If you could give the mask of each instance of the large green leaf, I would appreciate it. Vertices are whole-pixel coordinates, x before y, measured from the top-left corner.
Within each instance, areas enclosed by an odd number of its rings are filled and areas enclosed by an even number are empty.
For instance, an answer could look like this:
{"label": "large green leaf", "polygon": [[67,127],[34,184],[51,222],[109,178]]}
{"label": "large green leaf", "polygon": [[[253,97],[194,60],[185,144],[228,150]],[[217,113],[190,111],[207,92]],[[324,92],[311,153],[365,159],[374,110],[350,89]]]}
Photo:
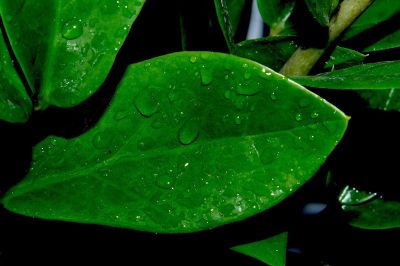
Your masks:
{"label": "large green leaf", "polygon": [[369,46],[364,49],[364,52],[369,52],[380,51],[389,49],[398,48],[400,47],[400,30],[398,30],[386,36],[380,40],[373,44]]}
{"label": "large green leaf", "polygon": [[359,64],[365,59],[366,55],[354,50],[338,46],[334,49],[334,50],[330,56],[328,61],[325,63],[324,68],[333,68],[335,69],[348,67],[353,66]]}
{"label": "large green leaf", "polygon": [[61,107],[69,107],[79,104],[95,92],[104,81],[114,61],[116,55],[127,35],[131,25],[137,16],[145,0],[122,0],[118,1],[96,0],[40,0],[1,0],[0,5],[0,12],[4,20],[4,25],[12,47],[32,90],[39,93],[39,108],[46,108],[49,104]]}
{"label": "large green leaf", "polygon": [[297,47],[293,37],[286,36],[288,37],[270,37],[244,41],[236,45],[232,51],[232,53],[238,56],[242,57],[247,58],[260,63],[271,68],[276,71],[280,70],[281,68],[294,52]]}
{"label": "large green leaf", "polygon": [[305,0],[306,3],[309,10],[313,16],[320,24],[324,26],[328,26],[332,13],[334,12],[337,7],[339,3],[339,0]]}
{"label": "large green leaf", "polygon": [[386,0],[374,0],[372,4],[368,8],[352,25],[344,34],[343,39],[346,40],[351,38],[377,25],[378,24],[388,20],[389,19],[400,12],[400,1]]}
{"label": "large green leaf", "polygon": [[365,229],[379,229],[400,228],[400,202],[391,200],[386,200],[375,193],[361,191],[355,188],[345,187],[340,196],[339,200],[342,205],[342,209],[349,214],[351,218],[350,223],[353,226]]}
{"label": "large green leaf", "polygon": [[242,13],[246,0],[214,0],[217,15],[219,23],[229,48],[232,48],[234,44],[234,36],[237,30],[241,17]]}
{"label": "large green leaf", "polygon": [[388,89],[400,87],[400,61],[390,61],[386,62],[364,64],[320,74],[315,76],[300,76],[292,77],[292,79],[301,84],[307,86],[319,88],[338,89]]}
{"label": "large green leaf", "polygon": [[284,77],[252,61],[229,55],[204,52],[181,52],[160,57],[133,65],[127,71],[108,109],[95,127],[79,137],[68,140],[57,137],[49,137],[34,148],[32,167],[26,179],[8,192],[3,200],[4,207],[15,212],[41,218],[101,224],[157,232],[188,232],[211,228],[246,218],[274,206],[295,191],[315,173],[343,135],[348,121],[343,113],[316,95]]}
{"label": "large green leaf", "polygon": [[254,258],[259,260],[269,265],[274,266],[284,266],[286,263],[286,258],[287,238],[288,236],[287,231],[283,233],[279,234],[264,240],[259,241],[252,243],[242,245],[233,247],[232,250]]}
{"label": "large green leaf", "polygon": [[0,28],[0,119],[10,122],[18,123],[27,121],[30,115],[32,108],[32,103],[14,67],[4,40],[3,35]]}
{"label": "large green leaf", "polygon": [[290,33],[290,29],[291,25],[288,20],[292,13],[293,12],[296,1],[291,0],[287,1],[275,0],[257,0],[258,7],[260,12],[261,16],[266,24],[270,27],[270,35],[273,36],[278,35],[283,33],[287,34]]}

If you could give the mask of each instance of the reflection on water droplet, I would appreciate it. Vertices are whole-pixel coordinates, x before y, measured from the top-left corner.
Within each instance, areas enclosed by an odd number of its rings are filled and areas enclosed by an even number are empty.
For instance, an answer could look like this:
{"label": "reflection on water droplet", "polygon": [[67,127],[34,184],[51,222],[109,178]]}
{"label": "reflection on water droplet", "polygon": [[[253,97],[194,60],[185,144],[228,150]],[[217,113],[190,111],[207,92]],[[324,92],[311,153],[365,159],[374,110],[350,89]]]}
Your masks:
{"label": "reflection on water droplet", "polygon": [[201,77],[201,83],[203,86],[207,86],[207,85],[211,84],[212,80],[213,82],[213,77],[211,71],[210,71],[207,69],[203,67],[203,69],[202,67],[200,71]]}
{"label": "reflection on water droplet", "polygon": [[184,145],[188,145],[194,142],[195,142],[199,135],[199,126],[200,128],[199,121],[196,119],[188,119],[179,130],[178,135],[179,142]]}
{"label": "reflection on water droplet", "polygon": [[277,96],[275,92],[272,92],[270,95],[271,100],[276,101],[277,100]]}
{"label": "reflection on water droplet", "polygon": [[235,123],[236,125],[240,125],[242,121],[241,117],[238,115],[235,117]]}
{"label": "reflection on water droplet", "polygon": [[303,118],[301,113],[297,113],[295,116],[295,120],[299,122],[303,119]]}
{"label": "reflection on water droplet", "polygon": [[240,83],[237,87],[237,93],[242,95],[251,96],[256,94],[260,92],[260,88],[258,86],[245,84]]}
{"label": "reflection on water droplet", "polygon": [[190,58],[190,62],[195,63],[196,63],[198,59],[197,56],[191,56]]}
{"label": "reflection on water droplet", "polygon": [[318,118],[319,114],[319,113],[315,111],[311,113],[311,118],[316,119],[314,118]]}
{"label": "reflection on water droplet", "polygon": [[63,38],[68,39],[66,40],[71,40],[75,39],[79,37],[83,34],[83,28],[82,24],[79,20],[75,19],[73,20],[71,20],[65,23],[62,29],[62,34]]}
{"label": "reflection on water droplet", "polygon": [[136,108],[142,116],[146,117],[150,117],[159,111],[159,104],[155,97],[152,93],[151,91],[155,89],[149,87],[146,91],[144,91],[137,96],[134,101],[134,104]]}

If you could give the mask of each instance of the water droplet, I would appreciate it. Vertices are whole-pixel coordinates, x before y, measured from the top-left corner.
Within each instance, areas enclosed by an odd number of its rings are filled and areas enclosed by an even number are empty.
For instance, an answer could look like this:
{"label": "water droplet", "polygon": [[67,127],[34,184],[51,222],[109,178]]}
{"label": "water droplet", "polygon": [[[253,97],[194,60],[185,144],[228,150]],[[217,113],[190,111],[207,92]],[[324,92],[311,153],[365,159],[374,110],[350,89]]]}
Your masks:
{"label": "water droplet", "polygon": [[79,37],[83,34],[83,29],[82,24],[79,20],[76,19],[72,20],[71,20],[65,23],[62,29],[62,37],[68,40],[73,40]]}
{"label": "water droplet", "polygon": [[276,101],[277,100],[277,96],[275,92],[272,92],[270,95],[271,100]]}
{"label": "water droplet", "polygon": [[238,115],[235,117],[235,123],[236,125],[240,125],[242,121],[241,117]]}
{"label": "water droplet", "polygon": [[190,62],[195,63],[196,63],[198,59],[197,56],[191,56],[190,58]]}
{"label": "water droplet", "polygon": [[319,113],[315,111],[311,113],[311,118],[315,119],[318,118],[319,114]]}
{"label": "water droplet", "polygon": [[256,94],[260,92],[260,88],[257,86],[245,84],[240,83],[237,88],[237,93],[242,95],[251,96]]}
{"label": "water droplet", "polygon": [[231,92],[230,90],[226,90],[224,94],[224,96],[226,99],[230,99],[232,97]]}
{"label": "water droplet", "polygon": [[315,137],[314,135],[310,135],[309,138],[310,141],[312,141],[316,138]]}
{"label": "water droplet", "polygon": [[303,119],[303,118],[301,113],[297,113],[295,116],[295,120],[299,122]]}
{"label": "water droplet", "polygon": [[179,142],[184,145],[188,145],[194,142],[195,142],[199,135],[199,121],[196,119],[188,119],[179,130],[178,135]]}
{"label": "water droplet", "polygon": [[152,93],[150,92],[155,89],[153,89],[149,87],[147,90],[141,93],[135,98],[134,103],[136,108],[142,116],[146,117],[150,117],[159,111],[159,104]]}
{"label": "water droplet", "polygon": [[203,86],[207,86],[207,85],[211,84],[212,80],[213,82],[212,72],[207,69],[203,67],[200,71],[201,77],[201,83]]}

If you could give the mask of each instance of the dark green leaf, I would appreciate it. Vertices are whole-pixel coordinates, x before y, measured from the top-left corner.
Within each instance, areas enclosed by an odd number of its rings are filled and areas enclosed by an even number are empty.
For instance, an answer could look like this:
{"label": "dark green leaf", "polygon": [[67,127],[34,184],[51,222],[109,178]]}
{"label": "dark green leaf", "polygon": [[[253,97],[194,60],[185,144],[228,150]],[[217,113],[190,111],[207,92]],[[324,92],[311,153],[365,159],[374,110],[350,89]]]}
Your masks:
{"label": "dark green leaf", "polygon": [[234,44],[234,36],[238,27],[241,17],[241,16],[246,0],[214,0],[215,5],[218,18],[220,25],[227,43],[230,48],[232,48]]}
{"label": "dark green leaf", "polygon": [[386,36],[377,42],[371,45],[364,49],[364,52],[369,52],[380,51],[389,49],[398,48],[400,47],[400,30],[394,32],[393,33]]}
{"label": "dark green leaf", "polygon": [[8,192],[3,200],[5,207],[11,211],[36,217],[99,224],[158,232],[188,232],[211,228],[246,218],[274,206],[295,191],[315,173],[342,136],[348,122],[343,113],[322,99],[295,83],[255,62],[230,55],[204,52],[181,52],[160,57],[133,65],[129,68],[105,114],[95,127],[79,137],[68,140],[56,137],[48,138],[34,148],[32,167],[26,179]]}
{"label": "dark green leaf", "polygon": [[4,20],[4,25],[11,44],[24,73],[33,91],[39,92],[39,108],[46,108],[49,104],[61,107],[69,107],[79,104],[95,92],[104,81],[114,61],[116,55],[127,35],[145,0],[122,0],[118,1],[96,0],[81,0],[61,1],[45,0],[41,1],[33,0],[1,0],[0,5],[0,12]]}
{"label": "dark green leaf", "polygon": [[386,0],[374,0],[372,4],[368,8],[352,25],[344,34],[343,39],[346,40],[351,38],[373,27],[382,22],[386,21],[392,17],[400,12],[400,1]]}
{"label": "dark green leaf", "polygon": [[245,41],[240,43],[235,46],[232,52],[234,54],[241,57],[247,58],[269,67],[277,71],[281,68],[294,52],[297,48],[296,44],[293,37],[270,37],[266,38],[263,38]]}
{"label": "dark green leaf", "polygon": [[257,0],[259,10],[262,17],[264,21],[270,28],[270,36],[278,35],[283,33],[288,34],[290,33],[290,28],[291,26],[288,20],[292,13],[296,2],[292,0],[287,1],[275,0]]}
{"label": "dark green leaf", "polygon": [[359,64],[365,59],[366,55],[363,54],[354,50],[338,46],[337,46],[330,56],[328,61],[326,62],[324,67],[327,68],[332,68],[332,67],[336,69],[344,68],[352,66]]}
{"label": "dark green leaf", "polygon": [[379,229],[400,228],[400,202],[396,201],[386,200],[375,193],[360,191],[354,188],[346,187],[342,192],[339,198],[339,200],[342,205],[342,209],[349,214],[351,218],[350,223],[353,226],[365,229]]}
{"label": "dark green leaf", "polygon": [[287,232],[285,232],[274,236],[267,239],[248,244],[237,246],[231,249],[235,251],[241,253],[259,260],[269,265],[274,266],[284,266],[286,262],[287,235],[288,236]]}
{"label": "dark green leaf", "polygon": [[339,70],[332,71],[314,76],[300,76],[292,77],[292,79],[301,84],[306,86],[318,88],[339,89],[388,89],[400,87],[400,61],[387,61],[389,62],[384,62],[365,64],[355,66]]}
{"label": "dark green leaf", "polygon": [[332,13],[334,12],[337,7],[339,3],[339,0],[305,0],[306,3],[309,10],[313,16],[320,24],[324,26],[328,26]]}
{"label": "dark green leaf", "polygon": [[358,93],[367,101],[368,101],[370,107],[376,109],[378,109],[386,111],[391,111],[393,110],[400,111],[400,92],[396,89],[390,89],[386,90],[381,90],[377,91],[375,90],[371,90],[359,91]]}
{"label": "dark green leaf", "polygon": [[32,104],[30,99],[14,67],[6,46],[1,29],[0,30],[0,119],[10,122],[17,123],[26,122],[30,115],[32,108]]}

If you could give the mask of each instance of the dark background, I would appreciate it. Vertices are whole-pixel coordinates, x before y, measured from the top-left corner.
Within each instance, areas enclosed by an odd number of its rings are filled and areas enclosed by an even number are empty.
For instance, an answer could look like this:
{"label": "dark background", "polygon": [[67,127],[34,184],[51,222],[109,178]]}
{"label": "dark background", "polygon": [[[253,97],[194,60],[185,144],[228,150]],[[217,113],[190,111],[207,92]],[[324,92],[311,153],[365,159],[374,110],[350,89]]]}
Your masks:
{"label": "dark background", "polygon": [[[337,202],[337,195],[343,186],[350,183],[369,191],[376,191],[383,195],[398,199],[399,176],[396,153],[400,147],[400,130],[395,126],[400,117],[399,112],[386,112],[369,109],[366,102],[354,92],[316,92],[330,101],[352,117],[348,130],[343,140],[325,164],[312,180],[277,207],[241,222],[200,233],[177,235],[153,234],[101,226],[42,220],[15,215],[0,207],[0,265],[50,264],[55,265],[63,263],[78,264],[82,263],[120,265],[264,265],[258,261],[228,250],[233,246],[262,239],[285,230],[290,231],[286,265],[400,265],[398,257],[400,230],[369,231],[351,227]],[[194,0],[190,1],[178,0],[171,1],[148,0],[119,54],[111,73],[97,94],[79,106],[71,109],[51,108],[44,112],[36,113],[27,125],[12,125],[0,121],[0,195],[23,177],[29,167],[32,146],[47,136],[53,134],[69,138],[77,136],[95,124],[104,110],[128,64],[161,55],[182,50],[179,14],[183,18],[182,22],[187,31],[187,50],[209,50],[226,52],[226,46],[216,18],[212,1]],[[322,39],[314,40],[308,29],[313,28],[324,32],[307,17],[297,17],[301,22],[305,45],[318,44]],[[373,41],[374,31],[349,42],[350,46],[359,47]],[[236,39],[243,40],[246,34],[250,7],[248,5]],[[399,52],[394,50],[387,54],[377,54],[367,60],[388,59],[399,59]],[[319,203],[324,209],[319,212],[304,212],[304,207],[310,203]],[[326,180],[328,169],[331,170],[334,182],[327,188]],[[375,33],[381,32],[382,28],[376,27]]]}

